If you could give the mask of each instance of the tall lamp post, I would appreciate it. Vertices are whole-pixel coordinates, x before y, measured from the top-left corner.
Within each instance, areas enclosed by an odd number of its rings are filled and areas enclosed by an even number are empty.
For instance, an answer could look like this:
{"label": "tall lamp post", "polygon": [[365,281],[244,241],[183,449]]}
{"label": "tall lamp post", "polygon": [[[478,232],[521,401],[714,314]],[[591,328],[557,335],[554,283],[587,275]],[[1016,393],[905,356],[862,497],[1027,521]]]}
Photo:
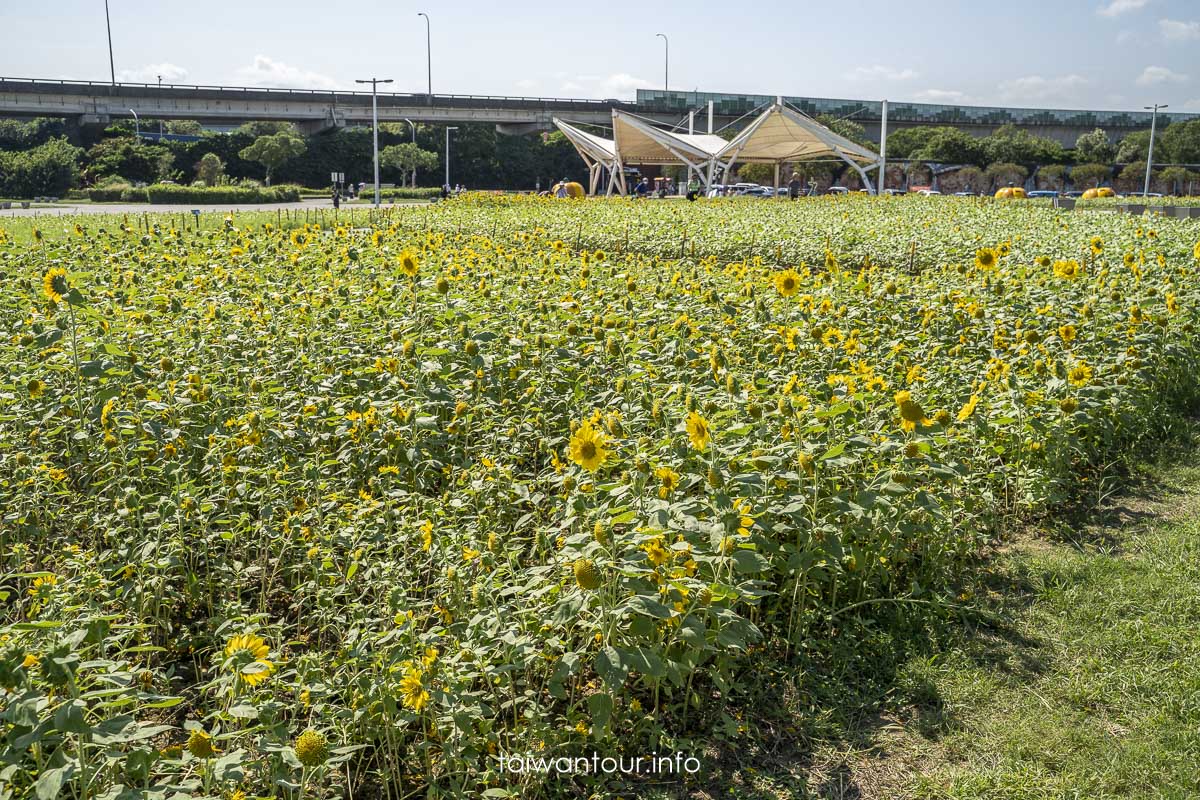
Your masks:
{"label": "tall lamp post", "polygon": [[362,84],[370,83],[372,87],[373,153],[374,157],[374,205],[377,209],[380,205],[380,177],[378,133],[377,94],[377,85],[381,83],[386,84],[393,83],[392,79],[379,79],[374,78],[362,80],[356,79],[355,83]]}
{"label": "tall lamp post", "polygon": [[1168,108],[1166,104],[1155,104],[1152,106],[1143,107],[1147,110],[1152,110],[1152,120],[1151,133],[1149,145],[1143,194],[1144,199],[1148,195],[1149,191],[1153,158],[1157,110]]}
{"label": "tall lamp post", "polygon": [[444,184],[448,189],[450,182],[450,132],[458,129],[457,127],[447,126],[445,133],[445,180]]}
{"label": "tall lamp post", "polygon": [[[162,119],[160,115],[159,126],[159,138],[160,144],[162,139],[164,130],[164,125]],[[162,83],[162,75],[157,75],[158,84],[158,88],[161,89]]]}
{"label": "tall lamp post", "polygon": [[[412,134],[412,143],[416,146],[416,130],[415,123],[411,120],[405,117],[404,121],[410,125]],[[414,166],[411,173],[411,184],[414,189],[416,186],[416,167]]]}
{"label": "tall lamp post", "polygon": [[424,12],[418,12],[418,16],[425,17],[427,32],[427,91],[428,101],[431,106],[433,101],[431,75],[431,28],[429,16]]}
{"label": "tall lamp post", "polygon": [[130,112],[133,116],[135,121],[135,137],[140,144],[140,123],[139,118],[135,110],[134,111],[131,107]]}
{"label": "tall lamp post", "polygon": [[657,33],[655,37],[661,37],[664,42],[664,92],[669,91],[669,41],[667,36],[662,33]]}
{"label": "tall lamp post", "polygon": [[111,31],[111,25],[109,13],[109,7],[108,0],[105,0],[105,6],[106,24],[108,40],[108,46],[110,58],[110,70],[111,82],[114,87],[116,83],[115,78],[115,64],[113,56],[113,51]]}

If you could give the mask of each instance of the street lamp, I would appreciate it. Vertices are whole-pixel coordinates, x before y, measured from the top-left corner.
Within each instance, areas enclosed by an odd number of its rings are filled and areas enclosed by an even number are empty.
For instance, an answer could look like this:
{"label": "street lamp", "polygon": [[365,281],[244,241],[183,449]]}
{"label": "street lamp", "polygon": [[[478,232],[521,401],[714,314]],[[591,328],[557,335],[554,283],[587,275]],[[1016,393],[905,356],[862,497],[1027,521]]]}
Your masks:
{"label": "street lamp", "polygon": [[427,89],[428,101],[432,106],[433,98],[432,94],[431,71],[431,52],[430,17],[424,12],[418,12],[418,16],[424,17],[427,29]]}
{"label": "street lamp", "polygon": [[[414,150],[416,143],[416,130],[415,123],[411,120],[407,118],[403,120],[410,125],[412,133],[412,142],[414,145]],[[414,164],[411,176],[411,184],[414,189],[416,186],[416,168]]]}
{"label": "street lamp", "polygon": [[450,175],[450,132],[458,129],[457,127],[447,126],[445,133],[445,181],[444,185],[448,188],[450,183],[449,179]]}
{"label": "street lamp", "polygon": [[1152,118],[1151,135],[1149,145],[1144,186],[1143,193],[1144,199],[1148,194],[1149,190],[1153,158],[1154,142],[1157,110],[1168,108],[1166,104],[1155,104],[1152,106],[1143,107],[1147,110],[1152,110]]}
{"label": "street lamp", "polygon": [[377,209],[380,205],[380,179],[378,131],[377,96],[377,85],[381,83],[386,84],[393,83],[392,79],[373,79],[360,80],[356,79],[356,83],[361,84],[370,83],[372,87],[373,153],[374,157],[374,204]]}
{"label": "street lamp", "polygon": [[664,92],[669,91],[669,42],[668,38],[665,34],[659,33],[655,37],[661,37],[664,41]]}
{"label": "street lamp", "polygon": [[[160,122],[159,126],[160,130],[159,132],[160,136],[160,144],[163,136],[163,121],[160,114]],[[162,83],[162,75],[157,75],[158,84],[158,88],[161,89]]]}
{"label": "street lamp", "polygon": [[108,0],[105,0],[105,6],[106,24],[108,40],[108,44],[110,59],[110,68],[111,82],[114,87],[116,83],[115,78],[115,65],[113,57],[113,51]]}
{"label": "street lamp", "polygon": [[140,141],[140,122],[137,113],[132,108],[129,109],[135,120],[135,136],[139,143]]}

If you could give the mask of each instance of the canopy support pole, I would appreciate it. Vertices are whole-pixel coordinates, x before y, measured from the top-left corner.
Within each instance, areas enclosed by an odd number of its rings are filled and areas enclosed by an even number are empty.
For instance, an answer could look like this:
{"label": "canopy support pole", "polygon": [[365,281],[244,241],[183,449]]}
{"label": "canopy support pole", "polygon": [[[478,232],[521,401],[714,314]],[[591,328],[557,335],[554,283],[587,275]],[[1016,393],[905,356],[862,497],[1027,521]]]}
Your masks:
{"label": "canopy support pole", "polygon": [[881,105],[881,126],[880,147],[879,172],[877,181],[879,194],[883,194],[886,182],[886,153],[888,119],[888,101],[884,99]]}

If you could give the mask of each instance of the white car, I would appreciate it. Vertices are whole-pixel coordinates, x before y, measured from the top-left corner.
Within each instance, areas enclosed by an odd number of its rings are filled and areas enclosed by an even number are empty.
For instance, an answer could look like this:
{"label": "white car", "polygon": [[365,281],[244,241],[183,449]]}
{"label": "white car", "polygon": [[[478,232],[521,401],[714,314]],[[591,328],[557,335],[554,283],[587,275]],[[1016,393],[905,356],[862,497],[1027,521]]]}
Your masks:
{"label": "white car", "polygon": [[928,189],[924,189],[917,193],[924,196],[940,196],[941,192],[936,190]]}

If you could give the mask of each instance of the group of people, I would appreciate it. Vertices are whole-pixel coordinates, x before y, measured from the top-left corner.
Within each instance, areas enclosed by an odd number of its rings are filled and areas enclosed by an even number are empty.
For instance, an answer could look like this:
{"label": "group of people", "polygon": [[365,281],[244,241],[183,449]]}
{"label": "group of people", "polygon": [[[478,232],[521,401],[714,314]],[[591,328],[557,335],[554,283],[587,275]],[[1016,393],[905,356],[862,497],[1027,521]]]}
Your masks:
{"label": "group of people", "polygon": [[460,195],[467,191],[466,187],[461,184],[455,184],[452,188],[449,183],[444,183],[441,190],[442,192],[442,199],[447,199],[453,195],[455,196]]}

